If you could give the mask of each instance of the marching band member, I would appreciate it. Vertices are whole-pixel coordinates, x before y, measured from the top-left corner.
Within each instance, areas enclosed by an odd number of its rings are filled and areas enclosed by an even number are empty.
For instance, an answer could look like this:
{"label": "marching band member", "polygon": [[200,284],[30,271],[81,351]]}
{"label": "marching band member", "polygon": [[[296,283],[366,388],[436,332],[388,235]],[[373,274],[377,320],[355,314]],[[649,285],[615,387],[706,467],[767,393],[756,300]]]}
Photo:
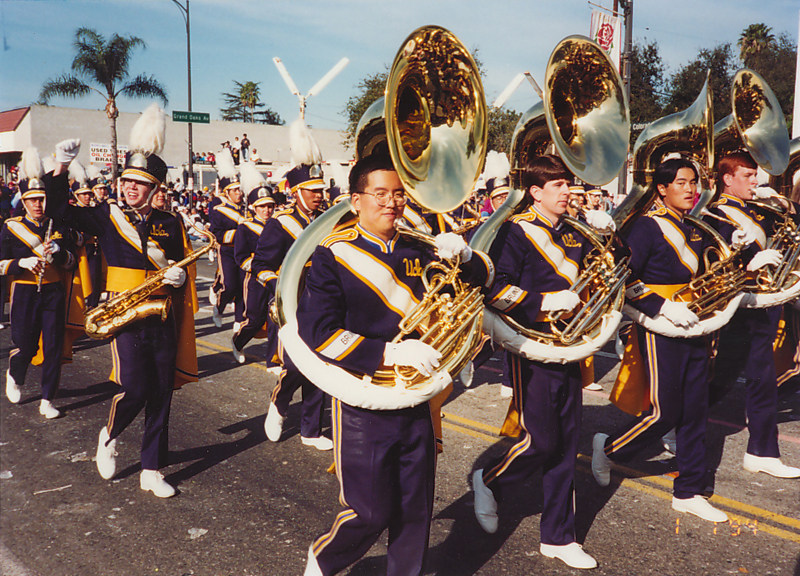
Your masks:
{"label": "marching band member", "polygon": [[[315,251],[297,314],[300,337],[328,363],[371,376],[381,366],[413,366],[425,375],[434,371],[441,353],[425,343],[411,339],[392,344],[407,305],[417,303],[423,295],[422,270],[433,257],[428,248],[397,233],[393,223],[402,216],[406,201],[405,190],[389,158],[373,154],[358,161],[350,173],[351,202],[359,220],[356,226],[328,236]],[[429,403],[397,410],[373,410],[355,407],[334,398],[332,416],[334,432],[336,469],[340,484],[340,499],[345,509],[337,515],[331,530],[317,538],[309,549],[306,576],[327,576],[338,573],[364,555],[387,527],[389,531],[388,575],[423,574],[433,505],[436,447]],[[451,233],[436,237],[440,257],[460,255],[472,283],[491,283],[491,265],[485,255],[473,254],[461,238]]]}
{"label": "marching band member", "polygon": [[[268,292],[267,302],[274,295],[279,270],[287,253],[296,239],[318,214],[322,202],[325,185],[320,167],[321,154],[302,120],[296,120],[291,127],[291,136],[292,157],[301,163],[286,174],[287,182],[296,198],[296,202],[293,208],[279,212],[266,222],[258,240],[251,267],[251,274]],[[292,397],[298,388],[302,388],[301,435],[302,443],[325,451],[333,448],[332,440],[322,435],[322,423],[324,412],[325,394],[305,378],[283,352],[276,338],[268,340],[267,364],[276,356],[280,357],[283,363],[278,382],[272,392],[270,404],[265,421],[265,431],[269,441],[276,442],[280,440],[283,425]]]}
{"label": "marching band member", "polygon": [[12,277],[11,292],[11,334],[15,349],[11,351],[6,379],[6,395],[13,404],[21,400],[21,388],[29,366],[41,344],[43,352],[40,413],[48,419],[57,418],[62,414],[53,404],[60,382],[63,340],[65,336],[66,308],[66,294],[57,268],[73,269],[76,261],[69,249],[64,227],[58,223],[53,230],[53,221],[45,215],[45,187],[41,163],[35,149],[29,149],[22,155],[21,170],[25,176],[20,178],[21,200],[26,215],[7,219],[0,233],[0,275]]}
{"label": "marching band member", "polygon": [[[240,364],[245,362],[245,357],[242,351],[245,345],[262,330],[267,321],[270,293],[251,273],[252,264],[258,241],[264,226],[271,217],[275,207],[275,202],[270,189],[253,163],[243,163],[241,171],[242,187],[250,190],[248,194],[248,205],[254,216],[245,220],[237,227],[234,243],[234,255],[236,263],[245,274],[243,299],[245,303],[244,319],[238,331],[233,334],[231,344],[234,357]],[[269,339],[277,339],[277,333],[271,321]]]}
{"label": "marching band member", "polygon": [[[721,331],[711,386],[712,404],[719,400],[736,382],[738,376],[743,373],[745,379],[745,408],[749,439],[743,462],[744,469],[751,472],[763,472],[781,478],[800,478],[800,468],[789,466],[781,462],[778,441],[777,412],[777,383],[773,347],[783,306],[754,309],[743,308],[737,311],[733,318]],[[722,195],[710,208],[711,212],[737,223],[738,227],[756,238],[748,250],[750,259],[747,270],[754,272],[765,265],[778,265],[782,255],[777,251],[764,249],[775,220],[745,203],[754,198],[754,190],[757,185],[757,165],[747,153],[737,152],[720,159],[718,167],[718,181],[722,188]],[[736,226],[715,219],[708,221],[729,240],[737,230]]]}
{"label": "marching band member", "polygon": [[[706,455],[704,442],[708,415],[708,387],[710,363],[710,337],[672,338],[636,326],[635,343],[641,352],[649,386],[651,406],[631,424],[611,435],[596,433],[593,440],[592,472],[599,485],[606,486],[610,483],[611,461],[627,461],[647,445],[658,442],[671,428],[676,428],[678,476],[674,481],[672,507],[676,511],[690,513],[710,522],[726,522],[727,514],[708,503],[702,496],[706,483]],[[677,327],[688,328],[698,323],[698,317],[682,302],[674,302],[668,299],[676,289],[688,283],[695,275],[709,240],[682,219],[693,207],[698,175],[693,163],[685,159],[670,159],[660,164],[654,173],[653,184],[657,190],[663,206],[639,218],[633,226],[627,239],[632,254],[629,266],[633,280],[629,281],[626,296],[631,305],[651,317],[660,314]]]}
{"label": "marching band member", "polygon": [[[183,258],[189,246],[181,220],[176,215],[151,208],[152,195],[167,175],[166,163],[157,155],[164,145],[165,114],[154,104],[144,112],[132,129],[130,148],[120,180],[122,193],[129,208],[124,211],[115,203],[110,202],[89,208],[70,206],[67,201],[67,184],[63,161],[48,180],[48,214],[62,219],[72,227],[97,237],[108,263],[107,290],[113,293],[136,287],[155,271],[166,268],[162,281],[163,285],[155,297],[172,296],[172,305],[165,322],[157,315],[134,321],[117,332],[112,339],[113,378],[121,387],[121,391],[113,397],[108,422],[100,431],[96,457],[97,470],[104,479],[112,479],[116,470],[116,439],[141,411],[145,408],[144,432],[142,442],[140,487],[162,498],[173,496],[175,491],[158,470],[167,464],[168,448],[168,424],[172,394],[176,381],[197,380],[193,312],[196,308],[193,282],[184,269],[170,265]],[[76,156],[80,145],[76,139],[57,144],[56,156]]]}
{"label": "marching band member", "polygon": [[[104,289],[104,282],[103,259],[102,252],[96,238],[89,236],[85,241],[86,252],[92,285],[92,289],[91,294],[87,300],[87,308],[94,308],[99,302],[100,297]],[[94,195],[94,201],[95,205],[99,205],[109,201],[108,186],[107,182],[102,176],[98,168],[92,164],[86,168],[86,172],[88,180],[88,185]]]}
{"label": "marching band member", "polygon": [[243,193],[229,149],[223,149],[217,156],[217,165],[221,194],[217,197],[219,201],[209,212],[210,230],[215,236],[219,244],[217,275],[212,290],[215,295],[215,302],[213,306],[213,320],[216,327],[221,327],[225,307],[233,300],[235,308],[234,332],[236,332],[243,319],[242,281],[244,274],[237,266],[234,255],[234,239],[237,228],[244,217],[245,206],[243,202]]}
{"label": "marching band member", "polygon": [[[576,541],[574,525],[574,481],[582,406],[581,379],[578,363],[545,364],[507,353],[511,380],[520,415],[519,423],[523,431],[521,438],[506,454],[473,474],[475,498],[474,512],[481,527],[488,533],[495,533],[498,527],[497,504],[507,489],[528,479],[543,467],[544,506],[541,519],[541,552],[545,557],[558,558],[571,567],[589,569],[598,565]],[[525,168],[522,183],[533,199],[533,207],[503,223],[489,253],[497,267],[497,278],[485,302],[525,325],[550,331],[542,316],[551,311],[570,311],[580,303],[580,297],[569,289],[592,245],[582,235],[562,221],[570,198],[571,173],[559,157],[548,155],[531,159]]]}

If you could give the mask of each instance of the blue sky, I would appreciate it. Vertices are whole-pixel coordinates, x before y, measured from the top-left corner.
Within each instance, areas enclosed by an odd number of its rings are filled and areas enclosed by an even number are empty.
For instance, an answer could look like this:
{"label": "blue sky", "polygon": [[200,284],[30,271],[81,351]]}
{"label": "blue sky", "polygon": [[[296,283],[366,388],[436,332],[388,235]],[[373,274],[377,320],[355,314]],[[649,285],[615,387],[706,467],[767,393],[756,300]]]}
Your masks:
{"label": "blue sky", "polygon": [[[343,56],[352,62],[321,94],[308,100],[307,123],[319,128],[344,128],[345,122],[341,112],[359,80],[388,66],[405,37],[420,25],[436,24],[452,30],[470,50],[477,47],[486,70],[485,89],[490,103],[518,72],[529,70],[540,82],[549,53],[559,40],[571,34],[588,34],[591,7],[586,0],[190,0],[192,30],[193,108],[218,119],[222,93],[233,90],[233,80],[261,82],[262,100],[290,123],[298,114],[297,99],[288,92],[271,59],[276,55],[282,59],[300,90],[304,93]],[[130,72],[152,74],[168,88],[170,110],[187,110],[185,25],[179,10],[171,0],[0,0],[0,24],[4,42],[0,49],[0,110],[25,106],[37,100],[43,82],[70,69],[75,29],[83,26],[95,28],[101,33],[140,36],[148,47],[135,53]],[[735,40],[750,23],[765,22],[776,34],[786,32],[798,39],[798,0],[634,0],[634,40],[657,40],[670,71],[693,58],[699,49]],[[529,85],[523,84],[505,106],[522,112],[538,100]],[[104,102],[97,96],[70,100],[54,100],[53,104],[85,108],[103,108]],[[141,111],[149,101],[120,99],[122,111]],[[610,7],[613,0],[601,0]]]}

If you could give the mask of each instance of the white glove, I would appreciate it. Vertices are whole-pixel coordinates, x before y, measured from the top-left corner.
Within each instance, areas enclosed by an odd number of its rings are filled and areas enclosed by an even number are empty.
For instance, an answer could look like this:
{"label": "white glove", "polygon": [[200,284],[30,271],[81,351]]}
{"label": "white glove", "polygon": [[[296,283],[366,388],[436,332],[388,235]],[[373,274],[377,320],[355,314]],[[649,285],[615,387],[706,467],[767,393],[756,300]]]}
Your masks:
{"label": "white glove", "polygon": [[733,231],[731,239],[731,244],[733,249],[738,249],[751,244],[755,239],[755,235],[750,231],[737,229]]}
{"label": "white glove", "polygon": [[45,259],[49,265],[53,263],[53,255],[57,254],[60,250],[60,246],[54,242],[50,242],[48,246],[45,251]]}
{"label": "white glove", "polygon": [[576,307],[581,301],[578,294],[569,290],[563,290],[558,292],[544,295],[541,306],[541,311],[546,312],[565,311],[569,311]]}
{"label": "white glove", "polygon": [[398,343],[387,343],[385,348],[384,357],[384,364],[388,366],[396,365],[413,367],[425,376],[429,376],[439,364],[441,353],[431,346],[416,339],[402,341]]}
{"label": "white glove", "polygon": [[758,187],[753,190],[754,198],[763,199],[768,198],[774,196],[779,196],[778,192],[773,189],[769,187]]}
{"label": "white glove", "polygon": [[162,283],[178,288],[182,286],[186,279],[186,273],[184,269],[176,266],[172,266],[163,274]]}
{"label": "white glove", "polygon": [[750,261],[747,265],[747,271],[755,271],[760,269],[767,265],[778,266],[782,260],[782,256],[779,251],[772,249],[764,249],[757,253]]}
{"label": "white glove", "polygon": [[592,227],[599,230],[605,230],[616,231],[616,225],[612,217],[604,211],[597,209],[599,210],[589,210],[585,212],[587,223]]}
{"label": "white glove", "polygon": [[72,160],[76,158],[80,150],[81,143],[80,139],[68,139],[60,142],[55,145],[55,158],[58,163],[68,165]]}
{"label": "white glove", "polygon": [[688,309],[688,305],[683,302],[674,302],[666,299],[660,310],[660,314],[675,325],[679,327],[690,327],[695,325],[699,322],[699,318],[695,313]]}
{"label": "white glove", "polygon": [[462,237],[454,233],[439,233],[435,238],[435,244],[437,252],[437,256],[441,259],[451,259],[459,255],[462,262],[468,262],[471,258],[472,254],[472,250],[466,243]]}
{"label": "white glove", "polygon": [[19,265],[23,268],[35,273],[37,268],[41,261],[37,256],[31,256],[19,260]]}

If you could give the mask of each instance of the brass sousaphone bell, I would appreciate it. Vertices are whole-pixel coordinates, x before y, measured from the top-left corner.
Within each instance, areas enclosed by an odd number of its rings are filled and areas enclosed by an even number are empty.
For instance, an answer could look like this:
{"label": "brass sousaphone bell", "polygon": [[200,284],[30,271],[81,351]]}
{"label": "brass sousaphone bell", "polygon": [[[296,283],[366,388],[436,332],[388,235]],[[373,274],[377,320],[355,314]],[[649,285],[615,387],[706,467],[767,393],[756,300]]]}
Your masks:
{"label": "brass sousaphone bell", "polygon": [[[491,245],[499,228],[523,203],[527,192],[522,189],[522,173],[528,159],[550,152],[558,154],[574,174],[583,181],[598,186],[606,184],[618,175],[626,158],[630,124],[628,105],[619,73],[604,50],[594,42],[582,36],[571,36],[559,42],[551,54],[546,71],[543,101],[530,108],[520,119],[515,129],[511,149],[511,190],[506,201],[477,231],[470,244],[474,249],[487,250]],[[531,329],[496,311],[487,309],[484,313],[484,329],[501,346],[529,359],[545,362],[566,363],[582,359],[599,350],[615,333],[621,317],[625,280],[628,276],[627,257],[618,252],[614,234],[602,235],[586,224],[565,215],[566,220],[594,245],[594,249],[583,264],[584,271],[570,288],[584,295],[586,301],[568,321],[561,319],[560,315],[550,315],[552,333]]]}
{"label": "brass sousaphone bell", "polygon": [[[487,111],[479,71],[469,52],[451,32],[436,26],[426,26],[416,30],[403,42],[390,71],[384,96],[369,108],[360,121],[356,138],[356,157],[360,159],[373,153],[388,152],[405,189],[411,198],[426,209],[436,212],[450,211],[465,201],[481,172],[487,144]],[[335,229],[349,219],[350,204],[342,201],[316,219],[296,240],[286,257],[278,281],[276,297],[283,346],[300,370],[321,389],[348,404],[371,409],[396,409],[420,404],[437,395],[466,364],[480,338],[483,307],[479,289],[462,285],[453,271],[458,264],[437,263],[423,273],[428,286],[437,288],[428,291],[420,304],[407,312],[401,324],[401,337],[419,329],[425,333],[420,337],[443,353],[438,370],[432,377],[424,377],[411,369],[380,369],[371,377],[352,373],[324,361],[301,340],[297,332],[296,310],[304,267],[317,245]],[[428,242],[430,238],[410,230],[400,229],[401,233]],[[439,292],[444,283],[452,286],[454,294]]]}

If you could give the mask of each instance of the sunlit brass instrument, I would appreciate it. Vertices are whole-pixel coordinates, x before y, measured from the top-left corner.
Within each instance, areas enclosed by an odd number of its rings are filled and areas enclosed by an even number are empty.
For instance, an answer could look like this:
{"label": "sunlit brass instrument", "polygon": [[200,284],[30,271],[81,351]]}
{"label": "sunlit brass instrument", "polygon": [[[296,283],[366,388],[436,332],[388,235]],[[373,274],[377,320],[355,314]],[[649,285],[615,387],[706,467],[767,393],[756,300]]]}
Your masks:
{"label": "sunlit brass instrument", "polygon": [[[523,114],[515,129],[511,149],[511,189],[505,203],[477,231],[470,244],[475,249],[486,250],[491,245],[500,226],[517,208],[524,207],[525,194],[522,190],[522,174],[528,159],[550,152],[557,153],[575,175],[585,182],[598,186],[606,184],[618,175],[626,156],[630,124],[628,106],[619,74],[607,55],[597,44],[582,36],[570,36],[559,43],[551,54],[545,76],[544,100]],[[585,358],[600,349],[615,332],[621,318],[625,281],[628,275],[628,252],[615,234],[600,232],[566,215],[565,220],[589,240],[595,247],[583,264],[582,272],[569,289],[582,295],[582,305],[570,316],[560,313],[548,315],[552,332],[538,331],[520,324],[504,314],[486,309],[483,329],[503,347],[533,360],[565,363]]]}
{"label": "sunlit brass instrument", "polygon": [[[746,151],[762,169],[775,178],[785,174],[790,161],[790,141],[784,116],[778,101],[768,84],[754,71],[747,69],[737,71],[731,90],[731,101],[732,113],[714,126],[714,144],[718,160],[730,153],[740,150]],[[749,307],[762,307],[780,304],[795,297],[800,270],[797,265],[800,248],[796,224],[788,212],[788,205],[776,200],[749,200],[758,210],[766,210],[777,216],[779,221],[772,236],[767,241],[766,248],[774,248],[782,253],[782,261],[778,267],[767,266],[761,269],[753,282],[748,282],[745,290],[754,296],[747,301]]]}
{"label": "sunlit brass instrument", "polygon": [[800,198],[792,196],[794,177],[800,169],[800,137],[791,140],[789,144],[789,162],[785,171],[780,176],[772,175],[769,181],[769,185],[781,195],[795,202],[799,201]]}
{"label": "sunlit brass instrument", "polygon": [[[436,212],[447,212],[461,205],[468,196],[481,172],[487,141],[487,111],[479,72],[469,52],[454,35],[441,27],[427,26],[414,31],[405,41],[396,56],[387,81],[385,96],[370,107],[360,121],[356,139],[356,158],[387,151],[409,196],[423,208]],[[421,303],[406,313],[401,325],[400,339],[415,331],[443,354],[439,369],[429,378],[411,369],[380,369],[370,378],[353,374],[323,361],[298,337],[296,323],[296,311],[304,266],[321,240],[346,221],[349,204],[338,204],[310,224],[295,242],[284,260],[275,293],[283,345],[301,371],[320,388],[348,404],[375,409],[413,406],[425,401],[443,389],[466,364],[480,339],[483,304],[479,289],[464,285],[458,278],[458,262],[434,262],[423,271],[423,279],[428,289]],[[401,225],[400,233],[428,243],[431,237]]]}
{"label": "sunlit brass instrument", "polygon": [[790,290],[795,287],[800,279],[800,268],[798,260],[800,256],[800,229],[795,221],[785,198],[770,197],[766,198],[749,200],[748,204],[756,207],[760,210],[770,212],[778,218],[773,234],[768,238],[765,248],[779,251],[782,256],[781,261],[777,267],[766,266],[758,270],[754,284],[747,285],[750,291],[765,293],[771,293]]}
{"label": "sunlit brass instrument", "polygon": [[185,258],[171,266],[164,267],[148,278],[138,286],[120,293],[86,313],[84,324],[86,333],[92,339],[104,339],[112,336],[132,323],[150,316],[159,315],[162,321],[166,320],[171,306],[171,297],[153,299],[149,298],[164,285],[162,280],[167,270],[173,266],[185,268],[210,251],[216,249],[217,242],[213,234],[199,228],[194,229],[208,239],[208,244],[193,252]]}
{"label": "sunlit brass instrument", "polygon": [[[707,179],[713,167],[714,152],[712,92],[708,78],[693,104],[685,110],[662,118],[649,125],[639,136],[634,146],[633,157],[634,187],[629,195],[612,214],[619,229],[625,229],[645,213],[659,195],[653,181],[654,170],[670,155],[675,154],[693,161],[700,175],[701,199],[695,209],[698,216],[712,196]],[[628,304],[622,308],[625,313],[649,330],[671,337],[695,337],[716,331],[729,321],[743,297],[741,293],[746,274],[739,251],[732,250],[718,232],[694,215],[684,215],[684,221],[694,226],[713,240],[714,246],[707,249],[702,259],[704,264],[690,284],[672,295],[671,300],[686,302],[701,321],[690,329],[679,328],[659,315],[652,319]]]}
{"label": "sunlit brass instrument", "polygon": [[719,233],[712,227],[703,221],[688,215],[683,219],[714,239],[715,245],[707,248],[703,255],[704,272],[692,279],[690,283],[673,294],[670,300],[686,302],[689,308],[702,320],[726,308],[730,301],[744,289],[746,278],[746,271],[741,255],[741,249],[731,249]]}

